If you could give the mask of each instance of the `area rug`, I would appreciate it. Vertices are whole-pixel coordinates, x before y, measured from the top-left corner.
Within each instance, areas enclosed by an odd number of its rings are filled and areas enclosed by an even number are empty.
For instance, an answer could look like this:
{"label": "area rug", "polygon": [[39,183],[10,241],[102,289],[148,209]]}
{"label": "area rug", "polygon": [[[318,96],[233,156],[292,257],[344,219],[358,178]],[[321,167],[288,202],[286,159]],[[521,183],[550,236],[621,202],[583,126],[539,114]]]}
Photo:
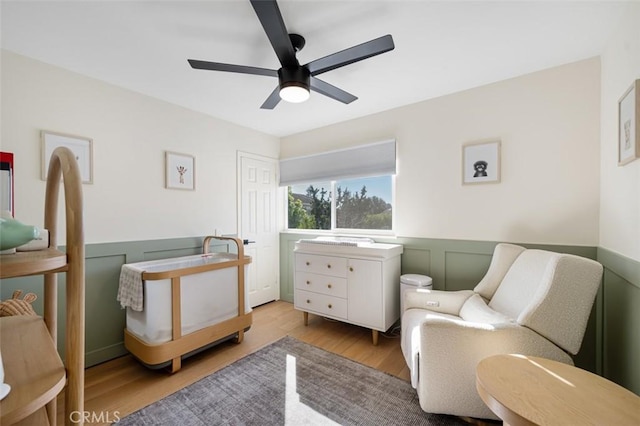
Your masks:
{"label": "area rug", "polygon": [[424,413],[420,408],[416,393],[409,383],[398,378],[307,344],[291,337],[284,337],[276,342],[173,394],[120,420],[118,425],[178,425],[182,426],[209,425],[376,425],[466,425],[457,417]]}

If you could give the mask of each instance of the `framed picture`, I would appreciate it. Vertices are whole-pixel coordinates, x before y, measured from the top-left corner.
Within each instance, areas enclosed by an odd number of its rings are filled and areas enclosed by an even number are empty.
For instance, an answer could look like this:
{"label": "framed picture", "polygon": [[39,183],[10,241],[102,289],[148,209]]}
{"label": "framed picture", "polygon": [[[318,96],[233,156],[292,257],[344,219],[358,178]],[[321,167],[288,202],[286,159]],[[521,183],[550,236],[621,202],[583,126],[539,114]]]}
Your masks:
{"label": "framed picture", "polygon": [[195,158],[190,155],[166,151],[165,154],[165,163],[166,167],[165,172],[165,187],[171,189],[195,190]]}
{"label": "framed picture", "polygon": [[15,188],[14,175],[14,157],[13,153],[5,152],[0,152],[0,210],[5,211],[10,211],[13,217],[15,213],[14,208],[14,192]]}
{"label": "framed picture", "polygon": [[462,150],[462,184],[496,183],[500,183],[500,172],[501,140],[486,140],[484,141],[471,142],[463,145]]}
{"label": "framed picture", "polygon": [[618,103],[618,165],[622,166],[640,157],[640,132],[637,130],[640,122],[640,80],[635,80],[635,82],[631,85],[620,99]]}
{"label": "framed picture", "polygon": [[89,138],[47,131],[41,131],[41,151],[42,155],[41,162],[41,179],[46,181],[48,171],[50,158],[55,148],[62,146],[69,148],[75,156],[79,167],[82,183],[93,184],[93,164],[92,160],[93,154],[93,140]]}

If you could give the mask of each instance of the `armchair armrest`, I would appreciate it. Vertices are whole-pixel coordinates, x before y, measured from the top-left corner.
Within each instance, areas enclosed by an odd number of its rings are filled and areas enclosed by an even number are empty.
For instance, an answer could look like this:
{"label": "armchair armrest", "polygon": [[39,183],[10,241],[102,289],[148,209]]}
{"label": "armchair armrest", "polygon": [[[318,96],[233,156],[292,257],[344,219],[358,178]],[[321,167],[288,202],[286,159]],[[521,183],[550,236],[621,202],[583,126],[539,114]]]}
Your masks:
{"label": "armchair armrest", "polygon": [[[423,410],[434,413],[443,412],[460,415],[469,415],[480,418],[495,418],[494,414],[489,410],[479,397],[475,388],[475,370],[479,361],[491,355],[513,353],[524,353],[528,355],[544,357],[569,364],[573,363],[569,355],[546,339],[529,329],[513,322],[493,324],[471,322],[457,319],[430,317],[420,325],[420,347],[418,357],[418,384],[417,388]],[[451,412],[452,407],[464,407],[464,412],[458,413]]]}
{"label": "armchair armrest", "polygon": [[[572,359],[565,351],[534,331],[515,322],[508,322],[495,324],[466,321],[462,319],[456,319],[437,317],[428,317],[420,324],[421,346],[421,356],[425,362],[428,357],[436,369],[448,358],[450,364],[461,366],[462,362],[451,362],[452,353],[467,360],[477,358],[478,363],[482,358],[492,355],[506,353],[524,353],[534,356],[539,356],[567,363],[572,363]],[[475,371],[475,362],[472,367]]]}
{"label": "armchair armrest", "polygon": [[445,291],[422,289],[411,289],[404,292],[404,310],[415,308],[453,315],[458,315],[462,306],[466,301],[470,297],[475,293],[471,290],[451,291]]}

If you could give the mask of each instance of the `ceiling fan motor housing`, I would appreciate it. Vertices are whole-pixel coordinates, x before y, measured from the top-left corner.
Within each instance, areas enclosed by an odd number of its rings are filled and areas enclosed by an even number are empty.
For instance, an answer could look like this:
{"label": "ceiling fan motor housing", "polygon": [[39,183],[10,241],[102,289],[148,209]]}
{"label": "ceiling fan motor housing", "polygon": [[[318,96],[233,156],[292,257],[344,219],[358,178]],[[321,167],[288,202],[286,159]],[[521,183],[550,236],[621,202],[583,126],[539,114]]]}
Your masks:
{"label": "ceiling fan motor housing", "polygon": [[283,68],[278,69],[278,73],[280,88],[282,89],[286,87],[294,86],[301,87],[309,91],[310,83],[310,75],[309,70],[303,67],[291,68]]}

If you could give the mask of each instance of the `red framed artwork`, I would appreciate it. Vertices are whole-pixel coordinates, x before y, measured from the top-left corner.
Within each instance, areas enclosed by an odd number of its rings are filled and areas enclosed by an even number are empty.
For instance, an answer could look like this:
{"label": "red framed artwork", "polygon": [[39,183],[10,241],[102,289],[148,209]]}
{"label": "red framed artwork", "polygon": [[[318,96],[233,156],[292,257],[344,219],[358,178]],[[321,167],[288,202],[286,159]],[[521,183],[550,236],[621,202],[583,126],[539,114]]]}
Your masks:
{"label": "red framed artwork", "polygon": [[4,152],[0,152],[0,210],[4,211],[6,210],[11,212],[12,216],[14,215],[14,189],[15,185],[14,178],[14,157],[13,153]]}

